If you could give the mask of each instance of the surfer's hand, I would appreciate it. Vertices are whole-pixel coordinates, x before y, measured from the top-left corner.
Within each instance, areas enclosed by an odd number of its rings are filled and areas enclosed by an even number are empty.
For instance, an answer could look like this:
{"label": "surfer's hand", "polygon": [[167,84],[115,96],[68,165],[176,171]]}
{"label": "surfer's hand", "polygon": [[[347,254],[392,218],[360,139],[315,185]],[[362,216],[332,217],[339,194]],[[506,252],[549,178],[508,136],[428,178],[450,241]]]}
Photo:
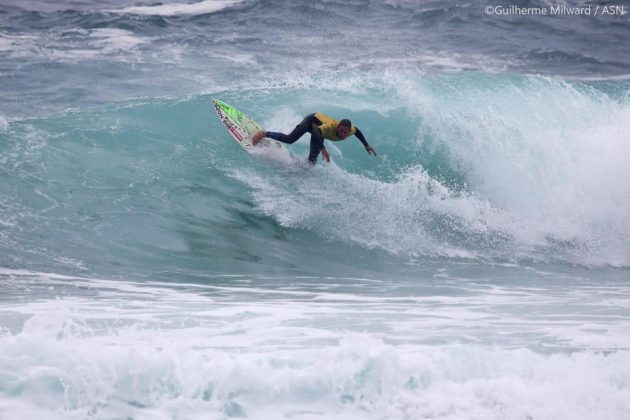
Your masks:
{"label": "surfer's hand", "polygon": [[375,149],[368,145],[368,146],[365,147],[366,150],[368,154],[373,154],[375,157],[376,155]]}
{"label": "surfer's hand", "polygon": [[328,152],[326,148],[323,148],[321,149],[324,160],[326,160],[326,162],[330,162],[330,157]]}

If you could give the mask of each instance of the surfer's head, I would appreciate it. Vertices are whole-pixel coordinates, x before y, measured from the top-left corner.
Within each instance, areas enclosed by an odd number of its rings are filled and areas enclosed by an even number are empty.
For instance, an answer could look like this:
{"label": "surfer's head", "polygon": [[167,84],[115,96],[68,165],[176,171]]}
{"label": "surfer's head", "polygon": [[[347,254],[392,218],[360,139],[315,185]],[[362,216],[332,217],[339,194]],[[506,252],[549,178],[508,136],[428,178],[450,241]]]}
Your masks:
{"label": "surfer's head", "polygon": [[337,127],[337,136],[342,139],[347,137],[350,135],[352,126],[351,121],[348,119],[342,119],[339,123]]}

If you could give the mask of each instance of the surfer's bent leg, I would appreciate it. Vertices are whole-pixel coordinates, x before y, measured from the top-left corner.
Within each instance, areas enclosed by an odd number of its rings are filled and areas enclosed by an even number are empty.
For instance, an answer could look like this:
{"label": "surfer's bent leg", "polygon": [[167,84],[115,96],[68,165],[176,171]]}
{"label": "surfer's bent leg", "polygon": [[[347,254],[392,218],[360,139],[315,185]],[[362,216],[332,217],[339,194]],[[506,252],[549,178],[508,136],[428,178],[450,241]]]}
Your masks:
{"label": "surfer's bent leg", "polygon": [[322,149],[324,144],[323,145],[324,140],[320,128],[316,128],[312,130],[310,142],[310,151],[309,155],[308,160],[311,164],[315,164],[318,156]]}
{"label": "surfer's bent leg", "polygon": [[298,124],[288,135],[283,133],[267,131],[264,136],[284,143],[291,144],[295,142],[303,135],[307,132],[309,132],[313,129],[311,128],[315,118],[314,114],[309,114],[311,115],[306,116],[303,121]]}

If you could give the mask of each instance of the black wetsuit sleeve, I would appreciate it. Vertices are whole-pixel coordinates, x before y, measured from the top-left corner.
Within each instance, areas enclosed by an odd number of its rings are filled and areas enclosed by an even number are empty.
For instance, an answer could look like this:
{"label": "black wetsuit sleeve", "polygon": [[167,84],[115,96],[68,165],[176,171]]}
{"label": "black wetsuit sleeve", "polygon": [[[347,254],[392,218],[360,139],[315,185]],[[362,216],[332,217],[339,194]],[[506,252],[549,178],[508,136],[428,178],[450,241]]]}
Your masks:
{"label": "black wetsuit sleeve", "polygon": [[364,147],[368,147],[368,144],[363,134],[359,129],[360,128],[355,127],[355,136],[360,140]]}

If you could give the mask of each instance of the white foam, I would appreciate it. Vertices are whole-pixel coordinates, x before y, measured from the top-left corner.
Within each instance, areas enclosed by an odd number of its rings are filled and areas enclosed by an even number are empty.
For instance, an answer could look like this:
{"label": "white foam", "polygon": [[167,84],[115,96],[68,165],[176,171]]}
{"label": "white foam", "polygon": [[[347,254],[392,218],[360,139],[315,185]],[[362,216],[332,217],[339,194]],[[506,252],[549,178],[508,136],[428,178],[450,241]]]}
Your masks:
{"label": "white foam", "polygon": [[621,75],[607,76],[568,76],[567,78],[568,80],[585,81],[625,81],[630,80],[630,74],[619,74]]}
{"label": "white foam", "polygon": [[104,53],[109,54],[122,51],[133,51],[140,45],[148,43],[151,38],[136,36],[130,31],[121,29],[111,28],[98,28],[90,31],[90,37],[94,39],[91,44]]}
{"label": "white foam", "polygon": [[629,263],[630,191],[622,180],[630,152],[623,133],[629,129],[630,111],[627,104],[619,103],[594,90],[584,87],[577,89],[563,82],[540,78],[529,78],[524,86],[508,83],[488,89],[476,87],[474,94],[465,87],[455,94],[456,100],[424,95],[431,103],[421,105],[425,132],[430,131],[435,141],[448,149],[460,168],[465,171],[470,182],[493,204],[508,211],[520,223],[502,226],[523,243],[543,244],[549,239],[572,242],[585,247],[586,252],[577,251],[580,261],[621,265]]}
{"label": "white foam", "polygon": [[[628,291],[621,286],[599,294],[562,289],[565,297],[544,288],[485,288],[471,294],[395,297],[299,290],[293,283],[278,289],[197,284],[183,285],[154,282],[113,281],[2,269],[5,301],[0,304],[0,349],[0,417],[5,418],[218,418],[236,416],[252,419],[312,418],[368,419],[372,418],[497,419],[626,419],[630,409],[630,349],[597,351],[596,337],[628,337],[627,317],[595,320],[602,313],[589,305],[605,305],[609,295],[623,297],[620,303],[628,310]],[[554,351],[545,355],[518,346],[518,340],[528,332],[544,337],[560,331],[589,343],[579,352]],[[536,308],[558,308],[563,318],[556,321],[543,317],[536,321]],[[585,310],[593,319],[578,327],[580,313],[569,314],[560,303],[571,301],[578,312]],[[517,337],[502,344],[482,344],[493,331],[496,336]],[[337,279],[346,288],[355,284],[349,279]],[[23,299],[27,288],[31,299]]]}
{"label": "white foam", "polygon": [[[288,182],[282,174],[277,179],[271,176],[261,177],[244,170],[232,171],[233,176],[255,188],[254,197],[261,210],[275,218],[284,226],[312,229],[329,238],[345,241],[352,241],[371,248],[381,248],[390,252],[403,255],[446,255],[452,257],[475,257],[474,251],[455,245],[435,243],[425,229],[437,218],[455,216],[466,221],[471,229],[481,232],[491,229],[491,225],[509,217],[482,200],[469,196],[456,196],[443,185],[429,177],[421,167],[412,168],[393,182],[384,182],[345,172],[334,165],[320,172],[298,176]],[[311,177],[321,177],[315,182]]]}
{"label": "white foam", "polygon": [[233,6],[242,2],[242,0],[206,0],[194,3],[175,3],[152,6],[137,6],[108,10],[109,12],[148,15],[166,16],[187,15],[197,15],[217,12]]}
{"label": "white foam", "polygon": [[100,28],[89,30],[75,28],[59,32],[53,30],[36,35],[20,36],[10,36],[0,35],[0,51],[5,51],[11,58],[30,58],[37,61],[43,58],[54,61],[67,62],[102,59],[104,55],[116,57],[119,61],[138,61],[142,58],[137,54],[131,54],[137,52],[139,47],[152,41],[151,37],[135,35],[132,31],[114,28]]}

